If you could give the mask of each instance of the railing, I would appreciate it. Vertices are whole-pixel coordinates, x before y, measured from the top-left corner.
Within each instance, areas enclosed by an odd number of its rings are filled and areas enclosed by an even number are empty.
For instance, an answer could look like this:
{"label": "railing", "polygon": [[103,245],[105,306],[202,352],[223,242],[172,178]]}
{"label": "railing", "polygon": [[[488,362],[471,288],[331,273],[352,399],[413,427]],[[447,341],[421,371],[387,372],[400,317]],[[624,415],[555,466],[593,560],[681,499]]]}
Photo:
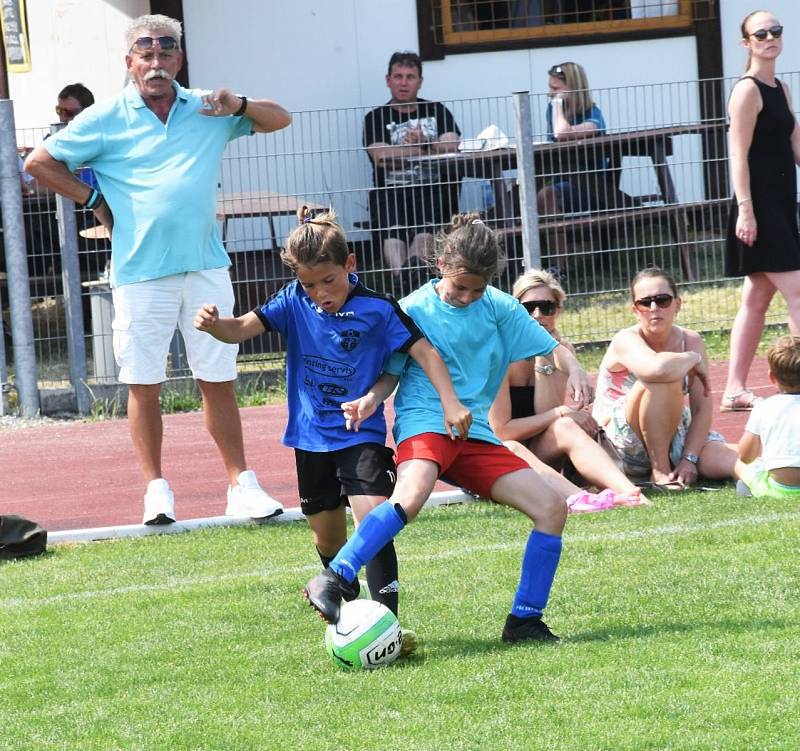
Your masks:
{"label": "railing", "polygon": [[[722,261],[729,194],[724,103],[732,82],[715,80],[616,88],[592,92],[609,125],[606,134],[568,143],[548,143],[545,132],[546,94],[531,94],[447,102],[463,139],[459,152],[410,155],[385,165],[407,182],[376,189],[361,133],[368,108],[298,112],[288,130],[234,140],[223,159],[217,212],[221,234],[230,255],[238,313],[254,308],[293,276],[281,263],[278,251],[295,225],[298,206],[333,207],[347,232],[363,280],[371,287],[403,296],[429,273],[417,261],[390,255],[384,241],[387,233],[404,237],[410,247],[421,234],[424,241],[442,227],[431,225],[431,217],[444,217],[451,209],[477,210],[502,237],[509,263],[496,285],[508,291],[522,269],[540,264],[558,271],[569,297],[560,327],[564,335],[577,342],[605,341],[626,322],[626,292],[629,280],[638,269],[653,262],[676,273],[684,294],[683,323],[703,329],[729,328],[738,303],[738,281],[724,279]],[[116,368],[111,351],[111,304],[104,273],[110,252],[109,243],[93,225],[93,217],[64,202],[62,227],[72,238],[59,240],[58,203],[51,194],[30,191],[22,196],[28,279],[17,282],[15,311],[19,318],[30,313],[31,342],[23,324],[14,327],[35,351],[34,381],[43,389],[95,387],[116,382]],[[17,344],[10,335],[9,275],[0,252],[0,305],[3,311],[4,347],[0,348],[0,381],[23,382]],[[376,221],[375,201],[398,200],[398,187],[422,197],[406,214],[409,221],[392,233]],[[587,199],[561,213],[539,211],[539,191],[551,182],[573,182]],[[263,361],[283,357],[279,337],[271,335],[242,345],[242,367],[257,368]],[[42,140],[48,129],[17,132],[17,146],[31,148]],[[172,377],[188,375],[178,337],[172,349]],[[784,75],[799,102],[799,74]],[[783,311],[777,301],[769,319],[779,321]],[[84,366],[76,368],[75,353],[85,350]],[[65,292],[80,289],[78,306]],[[74,331],[83,332],[83,348],[76,346]],[[70,262],[71,247],[77,249],[77,265]]]}

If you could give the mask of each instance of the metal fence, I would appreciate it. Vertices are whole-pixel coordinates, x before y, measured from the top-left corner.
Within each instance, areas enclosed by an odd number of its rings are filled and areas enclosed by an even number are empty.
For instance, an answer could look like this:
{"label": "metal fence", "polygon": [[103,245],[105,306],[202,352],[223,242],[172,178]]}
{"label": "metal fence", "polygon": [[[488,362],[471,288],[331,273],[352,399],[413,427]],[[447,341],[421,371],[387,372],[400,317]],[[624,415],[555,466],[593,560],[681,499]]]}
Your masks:
{"label": "metal fence", "polygon": [[[294,112],[292,126],[281,132],[238,139],[230,144],[222,163],[218,209],[221,235],[231,259],[238,314],[254,308],[292,277],[280,261],[279,250],[295,225],[297,207],[334,208],[356,254],[359,272],[366,285],[401,297],[430,275],[423,262],[432,237],[453,210],[476,211],[499,233],[509,261],[497,285],[507,291],[524,268],[540,265],[557,272],[569,296],[559,330],[574,342],[603,342],[631,321],[625,301],[629,280],[643,265],[656,264],[675,272],[684,295],[683,324],[705,330],[728,329],[738,304],[738,281],[724,279],[722,261],[729,189],[724,105],[734,79],[609,88],[591,92],[607,123],[607,134],[562,146],[549,141],[546,130],[547,94],[539,93],[444,102],[460,134],[459,151],[443,154],[436,149],[386,163],[385,187],[375,188],[373,168],[364,145],[364,119],[371,107]],[[0,380],[20,388],[23,346],[34,345],[36,379],[39,389],[74,388],[115,382],[117,372],[111,351],[111,304],[105,269],[111,252],[107,241],[96,236],[92,215],[16,179],[21,194],[28,279],[11,278],[0,257],[0,303],[3,313],[4,346],[0,350]],[[257,368],[263,361],[282,358],[282,343],[274,334],[241,345],[242,368]],[[32,342],[11,340],[11,308],[21,317],[30,311]],[[541,189],[560,183],[572,184],[570,205],[548,206]],[[16,147],[22,151],[39,144],[50,129],[17,131]],[[172,347],[170,377],[187,376],[178,333]],[[393,228],[380,223],[402,204],[404,221]],[[799,102],[800,73],[783,75]],[[770,309],[770,321],[783,319],[780,300]],[[22,322],[15,323],[14,338],[30,336]],[[9,305],[10,281],[16,286],[16,304]],[[4,160],[4,185],[8,185],[9,160]]]}

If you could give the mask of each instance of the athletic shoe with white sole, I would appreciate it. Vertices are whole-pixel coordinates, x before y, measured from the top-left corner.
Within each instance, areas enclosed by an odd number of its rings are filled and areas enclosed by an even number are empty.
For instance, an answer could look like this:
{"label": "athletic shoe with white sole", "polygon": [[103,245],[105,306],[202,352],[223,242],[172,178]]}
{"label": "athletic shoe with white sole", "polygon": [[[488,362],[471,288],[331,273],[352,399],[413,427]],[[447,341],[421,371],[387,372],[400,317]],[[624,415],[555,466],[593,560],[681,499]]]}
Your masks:
{"label": "athletic shoe with white sole", "polygon": [[269,518],[283,513],[283,507],[279,502],[270,496],[261,488],[254,471],[248,470],[241,472],[238,478],[239,484],[235,486],[228,486],[226,515],[234,517],[250,517],[256,519]]}
{"label": "athletic shoe with white sole", "polygon": [[143,525],[164,525],[174,523],[176,519],[174,509],[174,495],[166,480],[162,478],[158,478],[149,482],[144,499],[144,506]]}
{"label": "athletic shoe with white sole", "polygon": [[347,586],[347,581],[328,568],[309,581],[302,592],[311,606],[329,623],[333,624],[338,622],[340,615],[340,608],[342,596],[342,585]]}

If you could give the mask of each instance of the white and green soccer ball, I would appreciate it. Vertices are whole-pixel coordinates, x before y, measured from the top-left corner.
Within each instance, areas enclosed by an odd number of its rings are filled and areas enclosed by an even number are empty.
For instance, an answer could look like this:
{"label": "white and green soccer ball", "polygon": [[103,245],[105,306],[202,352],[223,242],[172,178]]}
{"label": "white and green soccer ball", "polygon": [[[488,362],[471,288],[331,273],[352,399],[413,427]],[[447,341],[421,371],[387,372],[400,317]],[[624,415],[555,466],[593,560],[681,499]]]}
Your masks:
{"label": "white and green soccer ball", "polygon": [[402,644],[402,632],[397,617],[383,604],[370,600],[359,599],[342,604],[339,621],[327,627],[325,637],[326,650],[333,660],[341,667],[347,669],[371,669],[390,664],[399,656]]}

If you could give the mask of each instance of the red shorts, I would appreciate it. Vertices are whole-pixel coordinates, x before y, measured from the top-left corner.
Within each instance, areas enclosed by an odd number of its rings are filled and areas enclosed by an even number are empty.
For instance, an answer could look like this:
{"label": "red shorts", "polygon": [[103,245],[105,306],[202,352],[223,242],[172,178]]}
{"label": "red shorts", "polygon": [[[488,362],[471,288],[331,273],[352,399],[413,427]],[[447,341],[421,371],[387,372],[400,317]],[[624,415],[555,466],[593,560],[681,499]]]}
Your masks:
{"label": "red shorts", "polygon": [[446,475],[447,481],[453,483],[485,498],[491,498],[491,488],[499,478],[509,473],[523,469],[530,469],[529,465],[503,445],[497,445],[477,440],[453,440],[442,434],[434,433],[422,433],[402,441],[397,448],[397,465],[412,459],[421,459],[433,461],[438,465],[440,476]]}

